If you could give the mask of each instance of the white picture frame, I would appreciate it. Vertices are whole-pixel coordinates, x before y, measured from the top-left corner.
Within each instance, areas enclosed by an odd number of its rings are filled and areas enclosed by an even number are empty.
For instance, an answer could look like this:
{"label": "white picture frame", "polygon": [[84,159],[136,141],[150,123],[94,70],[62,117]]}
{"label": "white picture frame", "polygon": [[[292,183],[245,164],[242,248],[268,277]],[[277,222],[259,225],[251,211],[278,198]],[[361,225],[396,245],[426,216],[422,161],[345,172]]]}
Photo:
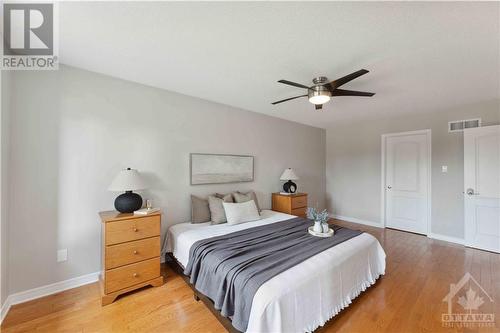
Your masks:
{"label": "white picture frame", "polygon": [[190,153],[190,185],[196,185],[219,184],[231,183],[250,182],[254,181],[254,157],[247,155],[215,154],[194,153]]}

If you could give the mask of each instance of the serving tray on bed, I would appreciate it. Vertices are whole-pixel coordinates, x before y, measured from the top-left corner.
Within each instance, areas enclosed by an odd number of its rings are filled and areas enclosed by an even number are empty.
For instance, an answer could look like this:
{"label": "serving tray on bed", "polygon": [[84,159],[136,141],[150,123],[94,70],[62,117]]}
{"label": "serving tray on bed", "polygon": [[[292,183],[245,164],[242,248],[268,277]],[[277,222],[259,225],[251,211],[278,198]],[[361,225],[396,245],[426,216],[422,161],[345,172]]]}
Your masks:
{"label": "serving tray on bed", "polygon": [[308,229],[309,234],[310,234],[317,237],[330,237],[334,235],[334,232],[332,228],[329,228],[329,231],[326,233],[322,233],[316,232],[313,230],[313,226],[310,226]]}

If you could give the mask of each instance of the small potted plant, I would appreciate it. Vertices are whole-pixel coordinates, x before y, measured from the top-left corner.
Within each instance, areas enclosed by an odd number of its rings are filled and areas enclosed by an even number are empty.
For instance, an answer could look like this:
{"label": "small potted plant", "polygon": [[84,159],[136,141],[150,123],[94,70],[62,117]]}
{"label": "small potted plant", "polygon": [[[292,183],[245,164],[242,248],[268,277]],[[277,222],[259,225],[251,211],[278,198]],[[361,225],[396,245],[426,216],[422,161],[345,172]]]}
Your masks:
{"label": "small potted plant", "polygon": [[307,216],[307,218],[313,220],[314,222],[313,231],[315,232],[322,233],[326,233],[329,231],[329,227],[327,222],[329,218],[329,215],[326,209],[320,212],[318,212],[315,208],[311,207],[308,207],[306,212]]}

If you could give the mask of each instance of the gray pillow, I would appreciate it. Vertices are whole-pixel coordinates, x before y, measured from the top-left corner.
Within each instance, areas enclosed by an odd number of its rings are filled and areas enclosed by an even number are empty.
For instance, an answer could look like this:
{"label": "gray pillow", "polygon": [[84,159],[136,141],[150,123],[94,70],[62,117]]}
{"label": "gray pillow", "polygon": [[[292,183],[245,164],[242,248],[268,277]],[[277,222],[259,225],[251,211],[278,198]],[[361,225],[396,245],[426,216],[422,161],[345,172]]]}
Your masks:
{"label": "gray pillow", "polygon": [[261,211],[256,195],[254,191],[251,191],[246,193],[236,192],[233,193],[234,201],[234,202],[239,203],[247,202],[248,201],[252,200],[254,201],[258,211],[261,212]]}
{"label": "gray pillow", "polygon": [[191,195],[191,223],[195,224],[198,223],[208,222],[211,220],[211,216],[209,206],[208,200],[203,199],[193,195]]}
{"label": "gray pillow", "polygon": [[[226,201],[227,202],[234,202],[231,194],[225,194],[215,193],[214,196],[220,199],[226,200]],[[229,201],[227,201],[227,200],[231,200]]]}
{"label": "gray pillow", "polygon": [[223,205],[223,202],[232,203],[233,199],[231,194],[224,195],[216,194],[217,195],[212,195],[208,197],[208,201],[211,217],[212,224],[219,224],[227,222],[227,221]]}

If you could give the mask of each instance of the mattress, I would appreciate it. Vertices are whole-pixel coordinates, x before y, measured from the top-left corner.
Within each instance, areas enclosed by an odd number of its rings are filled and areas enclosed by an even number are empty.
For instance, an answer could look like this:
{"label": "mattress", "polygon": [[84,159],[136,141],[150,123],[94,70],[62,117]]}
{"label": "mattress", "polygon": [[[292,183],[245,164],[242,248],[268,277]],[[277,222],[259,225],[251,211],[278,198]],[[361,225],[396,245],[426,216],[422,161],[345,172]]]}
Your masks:
{"label": "mattress", "polygon": [[[374,283],[379,276],[385,274],[385,252],[376,238],[366,232],[362,234],[320,253],[277,275],[261,285],[254,297],[247,332],[303,332],[312,331],[321,326],[350,304],[352,300]],[[189,248],[198,240],[226,234],[244,229],[294,218],[295,216],[267,210],[262,210],[262,220],[235,225],[220,224],[212,226],[209,222],[200,224],[182,223],[170,227],[165,241],[164,252],[171,252],[180,263],[185,267],[189,259]]]}

